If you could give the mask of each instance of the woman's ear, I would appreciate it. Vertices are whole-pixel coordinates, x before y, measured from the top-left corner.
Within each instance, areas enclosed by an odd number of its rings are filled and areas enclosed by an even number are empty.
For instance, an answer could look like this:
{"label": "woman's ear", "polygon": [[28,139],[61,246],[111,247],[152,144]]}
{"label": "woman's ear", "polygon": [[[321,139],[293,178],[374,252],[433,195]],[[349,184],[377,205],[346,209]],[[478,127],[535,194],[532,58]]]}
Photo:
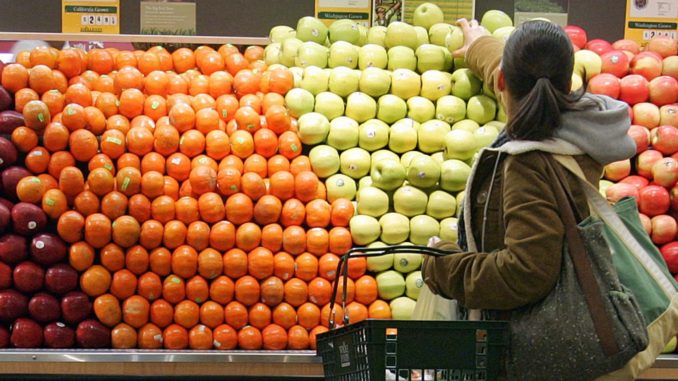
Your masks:
{"label": "woman's ear", "polygon": [[497,77],[497,83],[496,85],[498,90],[502,92],[506,91],[505,90],[505,78],[503,70],[501,68],[498,70]]}

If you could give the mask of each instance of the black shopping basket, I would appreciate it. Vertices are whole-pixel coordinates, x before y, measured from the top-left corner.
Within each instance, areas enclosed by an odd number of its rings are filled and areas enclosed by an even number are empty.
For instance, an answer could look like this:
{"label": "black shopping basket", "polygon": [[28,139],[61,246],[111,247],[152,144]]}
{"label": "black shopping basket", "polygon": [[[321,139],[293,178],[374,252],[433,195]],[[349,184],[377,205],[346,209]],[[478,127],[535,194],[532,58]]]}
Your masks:
{"label": "black shopping basket", "polygon": [[[322,357],[325,379],[329,381],[399,381],[403,380],[422,381],[436,380],[463,381],[489,381],[498,379],[508,344],[508,327],[506,321],[431,321],[379,320],[371,319],[348,325],[348,315],[343,316],[345,326],[334,329],[333,313],[330,311],[330,331],[317,335],[317,353]],[[400,245],[375,248],[353,248],[341,257],[331,303],[336,297],[338,283],[343,278],[344,282],[342,304],[346,303],[347,262],[349,257],[371,256],[395,253],[417,253],[440,256],[451,253],[423,246]]]}

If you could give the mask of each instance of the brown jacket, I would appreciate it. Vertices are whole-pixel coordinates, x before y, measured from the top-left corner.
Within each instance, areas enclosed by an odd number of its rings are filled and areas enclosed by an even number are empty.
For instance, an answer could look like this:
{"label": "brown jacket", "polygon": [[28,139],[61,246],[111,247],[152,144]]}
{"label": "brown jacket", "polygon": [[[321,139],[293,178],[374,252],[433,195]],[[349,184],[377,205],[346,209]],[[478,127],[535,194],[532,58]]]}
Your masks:
{"label": "brown jacket", "polygon": [[[465,218],[469,252],[450,255],[442,258],[427,257],[422,268],[426,283],[434,292],[459,301],[465,307],[475,309],[510,310],[539,301],[549,293],[559,278],[564,238],[564,228],[556,203],[553,189],[558,179],[550,178],[546,169],[545,155],[537,149],[519,153],[484,150],[476,162],[467,186],[465,198]],[[468,51],[466,59],[471,69],[493,85],[495,74],[500,61],[503,44],[486,36],[475,42]],[[564,142],[570,149],[559,150],[558,145],[550,145],[554,153],[573,154],[591,183],[597,185],[604,166],[580,151],[576,156],[571,144]],[[581,214],[588,217],[588,209],[583,193],[577,188],[574,176],[568,173],[568,181]]]}

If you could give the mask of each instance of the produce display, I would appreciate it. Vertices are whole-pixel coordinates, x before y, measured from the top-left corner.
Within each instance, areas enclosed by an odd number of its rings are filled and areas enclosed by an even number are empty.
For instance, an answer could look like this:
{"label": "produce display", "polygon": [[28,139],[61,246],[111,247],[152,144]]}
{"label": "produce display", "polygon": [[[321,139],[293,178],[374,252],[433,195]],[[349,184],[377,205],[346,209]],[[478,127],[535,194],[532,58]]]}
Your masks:
{"label": "produce display", "polygon": [[[328,329],[331,295],[340,256],[352,247],[426,243],[432,235],[454,241],[465,184],[478,151],[495,141],[507,118],[491,90],[451,53],[463,45],[463,34],[458,27],[445,23],[437,6],[426,3],[414,13],[414,26],[397,21],[386,27],[365,28],[350,20],[337,20],[329,26],[312,17],[302,17],[295,27],[272,27],[269,46],[180,48],[172,52],[157,46],[144,51],[56,49],[41,46],[17,55],[16,62],[0,67],[0,300],[0,348],[231,349],[315,349],[315,335]],[[577,50],[573,84],[629,102],[634,125],[630,132],[638,144],[638,157],[608,166],[600,189],[612,202],[628,194],[638,198],[643,219],[674,273],[678,271],[677,225],[678,134],[678,84],[676,40],[655,39],[643,49],[632,41],[588,41],[584,30],[570,25],[567,30]],[[346,307],[335,306],[335,319],[339,325],[345,312],[351,323],[368,318],[409,319],[422,284],[419,253],[349,259]],[[480,21],[496,38],[505,38],[513,31],[512,20],[500,11],[488,11]]]}

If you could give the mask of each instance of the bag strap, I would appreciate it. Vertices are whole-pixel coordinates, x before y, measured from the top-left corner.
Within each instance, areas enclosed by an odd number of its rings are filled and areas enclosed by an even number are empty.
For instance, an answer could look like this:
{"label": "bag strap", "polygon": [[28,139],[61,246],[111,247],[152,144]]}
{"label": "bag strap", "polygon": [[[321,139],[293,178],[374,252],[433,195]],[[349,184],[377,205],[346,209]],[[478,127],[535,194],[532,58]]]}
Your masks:
{"label": "bag strap", "polygon": [[553,157],[566,169],[576,175],[586,196],[591,211],[600,218],[642,265],[646,271],[655,281],[663,291],[667,297],[671,298],[678,293],[675,286],[667,277],[663,271],[634,237],[605,198],[599,192],[586,178],[581,168],[577,162],[572,156],[560,155],[553,155]]}
{"label": "bag strap", "polygon": [[555,165],[550,157],[546,157],[547,168],[552,176],[558,180],[558,184],[554,189],[557,203],[564,225],[568,247],[567,251],[571,259],[597,335],[604,353],[608,356],[616,355],[620,350],[612,325],[612,320],[606,310],[598,283],[595,277],[593,267],[585,246],[583,239],[580,234],[574,212],[576,206],[568,196],[569,188],[565,175],[560,167]]}

